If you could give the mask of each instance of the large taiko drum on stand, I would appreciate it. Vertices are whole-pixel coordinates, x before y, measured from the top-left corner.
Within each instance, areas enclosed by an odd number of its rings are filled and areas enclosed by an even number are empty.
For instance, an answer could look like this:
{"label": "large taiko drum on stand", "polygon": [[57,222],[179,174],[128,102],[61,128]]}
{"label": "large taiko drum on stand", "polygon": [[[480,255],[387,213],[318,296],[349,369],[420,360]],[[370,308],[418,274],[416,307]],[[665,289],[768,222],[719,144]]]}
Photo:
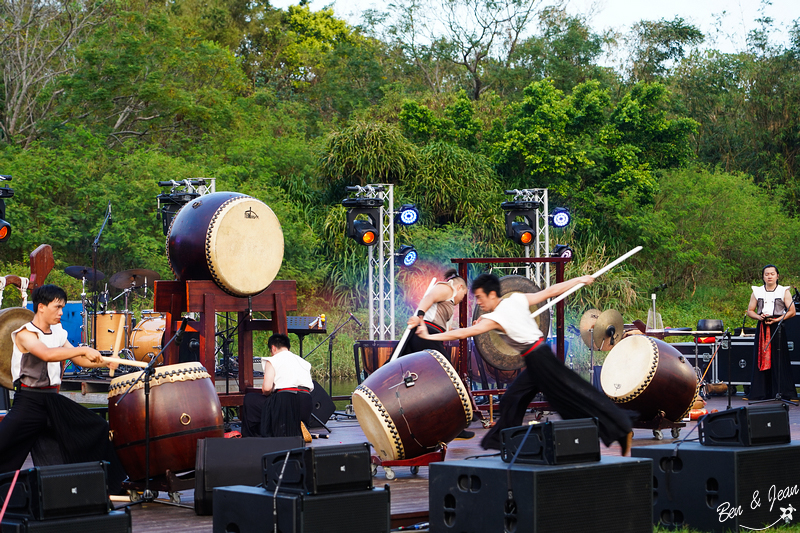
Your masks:
{"label": "large taiko drum on stand", "polygon": [[400,357],[376,370],[353,393],[352,402],[359,424],[381,460],[388,461],[414,458],[437,449],[440,444],[453,440],[472,420],[472,406],[468,392],[452,366],[444,356],[435,350],[425,350]]}
{"label": "large taiko drum on stand", "polygon": [[[221,406],[213,384],[207,371],[201,364],[195,362],[157,367],[150,381],[150,476],[162,475],[168,470],[175,472],[191,470],[195,468],[197,441],[204,438],[224,436],[224,423]],[[146,476],[145,457],[145,398],[143,381],[139,381],[131,392],[116,406],[117,401],[142,372],[137,372],[113,378],[109,388],[109,422],[113,445],[131,481],[143,480]]]}
{"label": "large taiko drum on stand", "polygon": [[603,365],[600,378],[602,389],[610,399],[626,409],[640,412],[640,420],[647,421],[655,419],[662,412],[667,420],[674,422],[681,421],[691,408],[699,386],[695,369],[676,348],[663,341],[641,335],[635,335],[623,339],[609,352]]}
{"label": "large taiko drum on stand", "polygon": [[236,192],[217,192],[197,198],[184,206],[173,219],[167,240],[167,257],[177,280],[213,280],[221,289],[235,296],[246,297],[260,293],[273,281],[283,261],[284,241],[279,221],[271,209],[259,200]]}

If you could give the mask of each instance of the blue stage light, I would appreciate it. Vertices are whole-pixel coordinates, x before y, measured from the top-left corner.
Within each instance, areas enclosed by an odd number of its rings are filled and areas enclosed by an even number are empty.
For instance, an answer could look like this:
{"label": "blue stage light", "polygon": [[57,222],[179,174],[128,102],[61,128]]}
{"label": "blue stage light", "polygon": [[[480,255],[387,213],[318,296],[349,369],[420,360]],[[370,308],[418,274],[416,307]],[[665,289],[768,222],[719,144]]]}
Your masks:
{"label": "blue stage light", "polygon": [[562,228],[567,226],[571,221],[571,216],[569,212],[566,208],[560,207],[555,209],[551,215],[551,225],[557,228]]}
{"label": "blue stage light", "polygon": [[402,245],[396,255],[396,261],[399,266],[411,267],[417,260],[418,254],[414,247],[409,245]]}
{"label": "blue stage light", "polygon": [[408,226],[415,224],[419,219],[419,212],[415,205],[411,204],[403,204],[396,215],[396,222],[403,225]]}

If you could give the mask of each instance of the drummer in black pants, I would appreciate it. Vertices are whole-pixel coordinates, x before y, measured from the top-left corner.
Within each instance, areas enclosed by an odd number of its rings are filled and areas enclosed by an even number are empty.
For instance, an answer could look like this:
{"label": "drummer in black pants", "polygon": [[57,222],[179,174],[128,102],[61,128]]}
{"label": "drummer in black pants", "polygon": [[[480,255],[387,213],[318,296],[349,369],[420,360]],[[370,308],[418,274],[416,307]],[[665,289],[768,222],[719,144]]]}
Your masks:
{"label": "drummer in black pants", "polygon": [[516,293],[504,299],[500,298],[500,280],[492,274],[482,274],[472,283],[472,291],[481,310],[485,312],[472,327],[431,335],[422,327],[418,327],[417,334],[423,338],[442,341],[466,338],[498,329],[502,339],[525,359],[526,367],[508,388],[500,400],[500,417],[496,424],[485,436],[482,442],[483,449],[501,449],[499,433],[504,429],[521,425],[530,402],[540,390],[563,419],[598,418],[600,438],[607,447],[615,441],[620,441],[623,456],[629,454],[633,434],[630,417],[603,394],[557,359],[550,349],[530,312],[529,307],[559,295],[580,283],[588,285],[594,282],[593,276],[582,276],[549,287],[536,293]]}

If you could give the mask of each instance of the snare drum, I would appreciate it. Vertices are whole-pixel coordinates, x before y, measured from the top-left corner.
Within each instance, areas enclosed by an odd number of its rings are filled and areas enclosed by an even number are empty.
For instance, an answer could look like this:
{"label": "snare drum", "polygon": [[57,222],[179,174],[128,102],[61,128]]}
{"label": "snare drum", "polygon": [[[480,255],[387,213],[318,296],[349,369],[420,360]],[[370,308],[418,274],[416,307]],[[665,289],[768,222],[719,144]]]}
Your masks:
{"label": "snare drum", "polygon": [[130,349],[136,360],[148,362],[156,355],[160,352],[163,344],[163,339],[166,321],[164,315],[155,313],[147,317],[143,311],[142,319],[136,326],[131,334],[130,343]]}
{"label": "snare drum", "polygon": [[444,356],[433,349],[406,355],[384,365],[371,374],[353,393],[352,402],[359,424],[382,461],[414,458],[437,449],[440,444],[453,440],[472,420],[473,412],[469,394],[452,366]]}
{"label": "snare drum", "polygon": [[602,367],[600,379],[603,391],[613,401],[627,409],[639,412],[641,421],[652,421],[662,412],[667,420],[675,422],[683,419],[691,409],[699,384],[694,368],[676,348],[663,341],[641,335],[635,335],[623,339],[609,352]]}
{"label": "snare drum", "polygon": [[[224,436],[224,423],[221,406],[214,385],[204,367],[197,362],[157,367],[150,383],[150,476],[162,475],[168,470],[175,473],[194,469],[198,439]],[[145,400],[143,380],[136,383],[132,391],[117,405],[122,395],[143,372],[135,372],[114,379],[110,382],[108,412],[111,438],[120,459],[130,479],[134,481],[145,479]]]}
{"label": "snare drum", "polygon": [[[131,312],[120,312],[110,311],[108,312],[96,315],[96,350],[104,352],[113,352],[117,331],[120,321],[120,317],[124,315],[124,327],[123,340],[121,344],[121,348],[125,347],[127,336],[131,330],[132,316]],[[94,322],[94,315],[89,313],[89,321],[90,327]]]}

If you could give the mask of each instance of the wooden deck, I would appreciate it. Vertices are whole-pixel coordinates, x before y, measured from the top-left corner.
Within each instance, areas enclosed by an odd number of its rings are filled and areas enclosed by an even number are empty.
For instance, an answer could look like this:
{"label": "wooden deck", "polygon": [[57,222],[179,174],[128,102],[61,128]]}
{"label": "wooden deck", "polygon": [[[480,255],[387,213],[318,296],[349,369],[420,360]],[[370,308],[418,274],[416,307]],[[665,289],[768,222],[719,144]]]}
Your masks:
{"label": "wooden deck", "polygon": [[[373,479],[375,486],[389,485],[391,490],[392,528],[427,521],[428,503],[428,467],[420,467],[418,474],[412,474],[409,467],[394,468],[395,478],[387,481],[384,470],[379,467],[376,475]],[[193,490],[187,490],[179,493],[182,504],[188,507],[178,507],[155,502],[132,507],[133,532],[153,532],[175,533],[188,532],[211,532],[213,518],[209,516],[197,516],[193,509]],[[308,446],[326,446],[364,442],[366,438],[356,420],[343,418],[329,422],[328,426],[332,431],[327,439],[316,439]],[[480,447],[480,441],[486,431],[479,422],[473,422],[470,429],[476,433],[474,439],[453,441],[447,449],[446,460],[459,460],[489,453]],[[673,441],[668,430],[664,430],[664,440],[656,440],[651,429],[635,429],[634,447],[667,443]],[[800,440],[800,407],[790,408],[792,440]],[[725,397],[712,397],[707,408],[724,410],[728,404]],[[606,448],[601,445],[601,454],[606,455],[617,455],[621,452],[618,443]],[[697,426],[695,422],[688,422],[686,427],[682,429],[680,437],[684,437]],[[732,408],[748,405],[740,395],[732,399]],[[696,429],[689,435],[690,439],[697,437]],[[545,414],[555,421],[559,416]],[[166,494],[161,493],[159,500],[166,499]]]}

